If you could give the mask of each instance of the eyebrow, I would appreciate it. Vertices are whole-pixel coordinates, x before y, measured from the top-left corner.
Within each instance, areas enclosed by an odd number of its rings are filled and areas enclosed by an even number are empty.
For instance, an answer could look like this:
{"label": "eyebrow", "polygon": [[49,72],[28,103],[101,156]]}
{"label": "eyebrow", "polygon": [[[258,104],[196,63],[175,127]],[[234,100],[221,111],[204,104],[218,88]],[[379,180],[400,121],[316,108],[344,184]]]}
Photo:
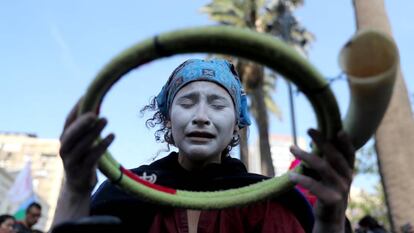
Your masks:
{"label": "eyebrow", "polygon": [[208,102],[216,100],[221,100],[227,102],[229,101],[224,97],[222,95],[212,94],[213,95],[209,95],[207,98]]}
{"label": "eyebrow", "polygon": [[195,99],[199,98],[199,96],[196,92],[192,92],[190,93],[189,93],[179,97],[178,100],[187,99]]}
{"label": "eyebrow", "polygon": [[[207,101],[210,102],[216,100],[222,100],[226,102],[228,102],[228,100],[224,97],[221,95],[213,94],[211,94],[207,96]],[[178,100],[187,99],[198,99],[199,97],[199,96],[198,92],[191,92],[189,93],[179,97]]]}

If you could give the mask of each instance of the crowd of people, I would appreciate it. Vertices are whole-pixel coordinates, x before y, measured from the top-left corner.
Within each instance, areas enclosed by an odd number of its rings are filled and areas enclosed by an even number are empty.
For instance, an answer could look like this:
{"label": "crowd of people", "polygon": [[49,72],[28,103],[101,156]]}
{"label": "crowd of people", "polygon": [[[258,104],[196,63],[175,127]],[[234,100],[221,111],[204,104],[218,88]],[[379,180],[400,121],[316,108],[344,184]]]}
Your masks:
{"label": "crowd of people", "polygon": [[41,231],[34,229],[33,228],[33,227],[38,221],[41,216],[41,206],[38,202],[33,202],[26,208],[25,213],[25,217],[21,221],[17,221],[14,216],[7,214],[0,215],[0,233],[41,233]]}

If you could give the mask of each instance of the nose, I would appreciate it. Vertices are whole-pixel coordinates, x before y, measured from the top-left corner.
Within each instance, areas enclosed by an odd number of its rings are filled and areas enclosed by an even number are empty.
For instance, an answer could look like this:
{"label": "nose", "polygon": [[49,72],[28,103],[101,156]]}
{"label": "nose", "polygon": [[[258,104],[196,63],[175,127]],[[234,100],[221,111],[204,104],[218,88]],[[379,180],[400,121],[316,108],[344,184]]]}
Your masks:
{"label": "nose", "polygon": [[199,104],[197,107],[193,117],[192,124],[200,126],[209,125],[211,124],[211,122],[208,115],[207,109],[205,105],[206,104]]}

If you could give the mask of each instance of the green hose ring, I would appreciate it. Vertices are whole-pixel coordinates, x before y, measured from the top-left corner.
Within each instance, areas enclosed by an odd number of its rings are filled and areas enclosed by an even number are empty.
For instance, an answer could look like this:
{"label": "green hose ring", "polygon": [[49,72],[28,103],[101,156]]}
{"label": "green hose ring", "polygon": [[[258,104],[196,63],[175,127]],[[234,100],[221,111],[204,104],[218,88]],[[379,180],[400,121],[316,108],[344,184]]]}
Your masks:
{"label": "green hose ring", "polygon": [[[236,28],[228,26],[207,26],[180,30],[162,34],[143,41],[126,50],[116,57],[100,71],[87,90],[80,108],[79,114],[91,111],[98,111],[105,95],[116,81],[128,72],[139,66],[157,59],[177,54],[192,53],[217,53],[231,55],[248,59],[266,66],[276,71],[294,83],[306,96],[314,109],[317,119],[318,128],[327,139],[332,138],[342,127],[339,110],[334,96],[323,76],[300,55],[292,48],[274,37],[249,30]],[[99,161],[99,168],[103,174],[126,191],[138,197],[158,204],[193,209],[219,209],[243,205],[281,194],[294,186],[287,174],[240,188],[221,191],[205,192],[193,192],[165,187],[147,182],[123,168],[107,151]],[[297,172],[303,172],[300,167]]]}

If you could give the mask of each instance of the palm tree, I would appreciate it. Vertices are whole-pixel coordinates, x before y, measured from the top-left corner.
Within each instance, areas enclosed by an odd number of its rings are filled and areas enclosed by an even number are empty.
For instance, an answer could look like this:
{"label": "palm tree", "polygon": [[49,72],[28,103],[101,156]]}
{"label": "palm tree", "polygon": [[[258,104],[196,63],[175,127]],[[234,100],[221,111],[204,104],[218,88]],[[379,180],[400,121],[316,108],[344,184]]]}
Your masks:
{"label": "palm tree", "polygon": [[[386,200],[389,212],[392,232],[401,232],[404,225],[408,223],[414,224],[414,202],[411,195],[414,191],[414,171],[411,166],[414,162],[414,158],[412,154],[414,150],[414,121],[410,104],[407,89],[401,71],[399,70],[394,88],[393,95],[386,113],[376,133],[375,138],[379,169],[385,193]],[[385,9],[383,0],[353,0],[357,21],[357,25],[358,29],[373,28],[383,31],[392,36],[390,24]]]}
{"label": "palm tree", "polygon": [[[313,35],[301,26],[293,15],[295,9],[303,4],[303,0],[275,0],[271,1],[259,0],[213,0],[211,3],[202,8],[202,11],[209,14],[211,19],[225,25],[231,25],[250,29],[258,32],[271,34],[284,40],[292,45],[301,48],[304,52],[309,44],[313,39]],[[281,113],[276,103],[272,98],[276,85],[276,75],[262,66],[250,61],[234,57],[233,61],[240,76],[242,82],[251,101],[250,109],[258,128],[262,173],[269,176],[275,176],[270,149],[269,134],[268,112],[272,113],[281,120]],[[246,132],[242,130],[240,149],[240,157],[243,162],[248,165],[247,157],[248,153]]]}

